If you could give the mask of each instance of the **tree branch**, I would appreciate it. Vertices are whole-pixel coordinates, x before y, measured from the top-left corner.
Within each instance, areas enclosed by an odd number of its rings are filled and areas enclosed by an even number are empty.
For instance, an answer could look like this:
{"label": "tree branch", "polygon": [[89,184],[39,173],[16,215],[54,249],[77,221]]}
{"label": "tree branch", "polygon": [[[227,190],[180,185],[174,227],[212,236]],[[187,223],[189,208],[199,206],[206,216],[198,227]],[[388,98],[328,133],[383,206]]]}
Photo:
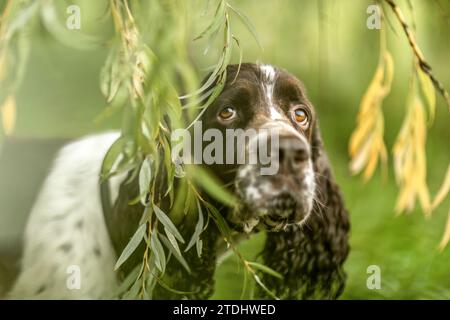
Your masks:
{"label": "tree branch", "polygon": [[402,27],[408,40],[410,46],[413,52],[419,63],[419,65],[423,72],[429,77],[433,84],[436,90],[441,94],[450,110],[450,98],[448,93],[444,87],[441,82],[436,79],[432,72],[432,69],[430,65],[426,60],[421,50],[418,45],[414,35],[411,31],[401,10],[396,4],[393,0],[384,0],[391,8]]}

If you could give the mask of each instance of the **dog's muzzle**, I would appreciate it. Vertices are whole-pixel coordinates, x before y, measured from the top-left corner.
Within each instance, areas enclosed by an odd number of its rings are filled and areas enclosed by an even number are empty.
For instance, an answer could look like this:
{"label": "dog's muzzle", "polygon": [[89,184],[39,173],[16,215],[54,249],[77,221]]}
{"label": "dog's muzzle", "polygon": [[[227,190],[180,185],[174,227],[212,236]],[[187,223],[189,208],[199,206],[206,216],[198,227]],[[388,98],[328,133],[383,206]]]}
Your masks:
{"label": "dog's muzzle", "polygon": [[[241,165],[238,169],[235,186],[237,194],[241,199],[243,207],[232,214],[231,220],[236,224],[241,225],[244,231],[250,232],[254,229],[265,229],[269,231],[278,231],[291,224],[301,224],[306,220],[312,210],[315,190],[314,172],[311,157],[311,149],[308,140],[288,124],[283,121],[273,121],[265,124],[262,128],[269,129],[270,134],[259,134],[245,146],[248,153],[258,152],[262,144],[267,143],[271,146],[264,148],[268,150],[270,162],[263,161],[252,164]],[[254,145],[258,143],[258,149]],[[265,168],[270,170],[261,170]]]}

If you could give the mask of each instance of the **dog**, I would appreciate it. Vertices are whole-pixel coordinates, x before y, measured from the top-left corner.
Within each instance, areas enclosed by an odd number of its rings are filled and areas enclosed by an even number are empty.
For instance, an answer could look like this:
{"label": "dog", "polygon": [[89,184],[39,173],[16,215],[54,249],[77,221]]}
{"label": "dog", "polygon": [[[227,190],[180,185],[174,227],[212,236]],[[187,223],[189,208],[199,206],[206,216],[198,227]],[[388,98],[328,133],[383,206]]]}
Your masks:
{"label": "dog", "polygon": [[[349,251],[349,219],[340,190],[333,177],[321,137],[316,111],[307,97],[304,86],[297,78],[286,71],[270,65],[245,63],[228,66],[225,85],[221,93],[202,115],[203,130],[216,129],[223,133],[228,129],[274,129],[278,134],[277,161],[278,171],[271,175],[259,175],[261,165],[217,163],[206,165],[239,200],[239,210],[231,210],[216,203],[222,215],[230,225],[237,240],[258,232],[266,232],[266,242],[260,255],[264,264],[281,274],[282,280],[262,273],[261,281],[280,299],[335,299],[343,292],[346,276],[343,266]],[[24,247],[20,273],[8,297],[12,298],[53,299],[99,299],[111,297],[123,277],[130,272],[143,252],[138,249],[117,274],[114,269],[117,258],[136,230],[144,208],[139,204],[129,204],[139,193],[138,180],[124,173],[111,177],[106,188],[101,187],[99,180],[101,165],[107,151],[120,134],[116,131],[87,137],[65,146],[58,155],[30,215],[25,234]],[[226,249],[217,226],[210,222],[202,234],[203,250],[200,258],[192,249],[185,254],[191,270],[190,274],[173,258],[167,266],[166,273],[180,293],[171,292],[158,285],[154,289],[153,299],[206,299],[214,293],[214,271],[219,257]],[[69,290],[67,281],[72,266],[80,272],[81,285],[75,290]],[[192,224],[183,221],[177,225],[183,235],[193,234]],[[106,209],[103,195],[102,190],[107,192]],[[259,292],[261,298],[269,298],[264,292]]]}

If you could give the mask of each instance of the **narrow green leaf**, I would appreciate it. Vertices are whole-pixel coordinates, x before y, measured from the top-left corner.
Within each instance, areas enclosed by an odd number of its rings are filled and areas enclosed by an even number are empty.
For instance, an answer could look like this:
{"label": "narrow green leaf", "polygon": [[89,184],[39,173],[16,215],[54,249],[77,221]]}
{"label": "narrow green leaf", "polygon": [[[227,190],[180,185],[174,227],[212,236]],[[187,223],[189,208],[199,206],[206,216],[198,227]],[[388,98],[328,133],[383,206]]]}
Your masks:
{"label": "narrow green leaf", "polygon": [[153,208],[156,215],[158,219],[170,233],[182,243],[184,243],[185,242],[183,238],[176,227],[170,219],[159,207],[154,204],[153,203]]}
{"label": "narrow green leaf", "polygon": [[139,176],[139,188],[140,200],[142,204],[142,205],[146,206],[147,204],[147,195],[149,191],[152,178],[152,170],[151,166],[152,164],[152,160],[150,157],[146,157],[143,162],[140,169]]}
{"label": "narrow green leaf", "polygon": [[196,293],[193,291],[183,291],[177,290],[172,288],[164,282],[161,278],[157,277],[155,277],[158,283],[159,284],[164,288],[169,291],[176,294],[183,295],[191,294]]}
{"label": "narrow green leaf", "polygon": [[203,242],[201,239],[198,239],[196,243],[196,249],[198,257],[200,258],[202,254]]}
{"label": "narrow green leaf", "polygon": [[247,293],[247,289],[249,285],[249,282],[248,271],[244,269],[243,275],[244,277],[243,282],[243,286],[241,291],[240,300],[244,300],[244,297],[245,299]]}
{"label": "narrow green leaf", "polygon": [[231,230],[227,222],[221,214],[215,207],[208,203],[204,203],[207,208],[214,221],[219,229],[222,235],[226,237],[229,241],[231,238]]}
{"label": "narrow green leaf", "polygon": [[202,189],[206,191],[209,195],[219,201],[228,206],[233,206],[237,204],[237,200],[235,196],[229,191],[223,187],[219,181],[215,176],[205,169],[199,166],[194,166],[196,167],[189,166],[189,172],[191,176],[198,185],[202,186]]}
{"label": "narrow green leaf", "polygon": [[214,32],[220,28],[223,24],[225,19],[225,1],[220,1],[217,7],[212,21],[198,36],[194,38],[194,41],[202,38],[209,34]]}
{"label": "narrow green leaf", "polygon": [[111,297],[111,299],[117,298],[119,296],[124,292],[127,290],[129,290],[133,283],[135,283],[142,271],[143,267],[142,263],[138,264],[134,268],[126,277],[120,284],[119,286]]}
{"label": "narrow green leaf", "polygon": [[234,41],[235,40],[237,47],[238,45],[239,51],[239,58],[238,69],[235,76],[233,80],[233,84],[237,78],[239,74],[241,68],[243,55],[243,49],[240,45],[239,39],[234,36],[233,37]]}
{"label": "narrow green leaf", "polygon": [[172,233],[166,228],[164,228],[166,234],[168,239],[173,247],[180,256],[181,254],[181,252],[176,239]]}
{"label": "narrow green leaf", "polygon": [[191,273],[191,271],[186,261],[183,256],[176,251],[173,247],[171,243],[168,238],[161,234],[159,234],[159,236],[162,242],[169,250],[173,255],[187,271],[189,273]]}
{"label": "narrow green leaf", "polygon": [[101,172],[101,177],[102,179],[106,179],[114,173],[113,171],[114,167],[118,167],[117,166],[118,161],[120,161],[120,156],[122,152],[125,142],[123,137],[119,137],[111,146],[107,152],[103,160]]}
{"label": "narrow green leaf", "polygon": [[258,33],[257,33],[256,29],[250,19],[245,14],[228,4],[228,7],[240,18],[241,22],[245,25],[249,32],[250,32],[260,48],[263,49],[262,45],[259,39]]}
{"label": "narrow green leaf", "polygon": [[139,292],[141,288],[141,283],[140,281],[136,281],[129,290],[129,291],[124,294],[122,298],[124,300],[134,300],[138,298]]}
{"label": "narrow green leaf", "polygon": [[283,279],[283,277],[281,274],[267,266],[260,264],[256,262],[247,262],[248,264],[254,268],[259,270],[265,273],[280,279]]}
{"label": "narrow green leaf", "polygon": [[272,298],[276,300],[280,300],[273,292],[269,290],[266,286],[261,280],[258,275],[254,274],[253,276],[257,284]]}
{"label": "narrow green leaf", "polygon": [[187,252],[198,240],[203,230],[204,224],[204,219],[202,209],[199,200],[197,199],[198,216],[198,220],[193,234],[184,252]]}
{"label": "narrow green leaf", "polygon": [[123,251],[116,263],[114,270],[117,270],[132,254],[137,248],[142,241],[144,237],[146,230],[147,225],[146,224],[142,224],[137,230]]}
{"label": "narrow green leaf", "polygon": [[151,236],[151,248],[155,258],[155,265],[163,274],[166,266],[166,259],[164,249],[161,243],[158,238],[158,234],[156,230],[154,230]]}

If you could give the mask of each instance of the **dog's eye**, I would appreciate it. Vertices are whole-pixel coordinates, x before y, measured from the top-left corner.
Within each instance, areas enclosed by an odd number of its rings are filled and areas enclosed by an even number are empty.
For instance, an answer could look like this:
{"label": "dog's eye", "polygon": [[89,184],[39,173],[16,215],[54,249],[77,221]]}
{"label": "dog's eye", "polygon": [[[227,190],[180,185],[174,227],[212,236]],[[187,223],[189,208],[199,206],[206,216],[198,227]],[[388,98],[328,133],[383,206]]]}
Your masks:
{"label": "dog's eye", "polygon": [[236,117],[236,111],[233,107],[227,106],[219,112],[218,117],[222,120],[230,120]]}
{"label": "dog's eye", "polygon": [[302,126],[307,126],[308,124],[308,115],[304,108],[302,107],[298,107],[293,110],[293,118],[295,122]]}

